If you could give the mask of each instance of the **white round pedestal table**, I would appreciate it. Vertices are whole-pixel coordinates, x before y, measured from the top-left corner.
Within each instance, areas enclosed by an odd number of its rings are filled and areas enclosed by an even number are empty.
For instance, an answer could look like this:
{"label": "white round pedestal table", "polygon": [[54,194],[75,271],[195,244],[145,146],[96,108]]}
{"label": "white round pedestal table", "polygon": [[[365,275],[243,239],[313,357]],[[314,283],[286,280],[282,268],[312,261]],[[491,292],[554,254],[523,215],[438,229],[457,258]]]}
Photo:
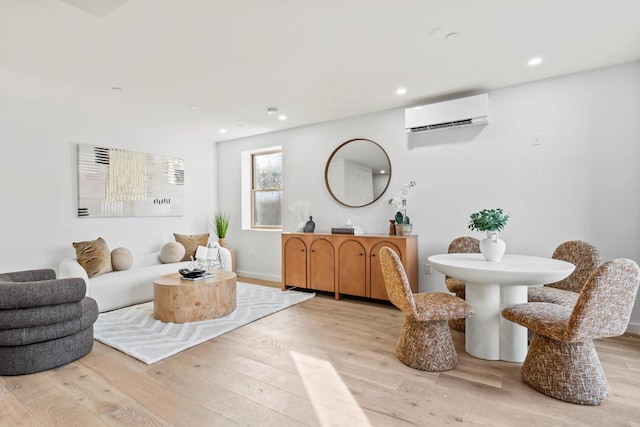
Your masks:
{"label": "white round pedestal table", "polygon": [[475,310],[474,316],[466,319],[465,348],[468,353],[475,357],[488,360],[503,360],[513,362],[523,362],[527,353],[527,329],[501,317],[500,313],[503,308],[512,305],[527,302],[527,287],[556,282],[569,276],[575,268],[574,264],[549,258],[507,254],[498,262],[486,261],[481,254],[464,254],[442,254],[430,256],[428,260],[437,271],[465,282],[465,299]]}

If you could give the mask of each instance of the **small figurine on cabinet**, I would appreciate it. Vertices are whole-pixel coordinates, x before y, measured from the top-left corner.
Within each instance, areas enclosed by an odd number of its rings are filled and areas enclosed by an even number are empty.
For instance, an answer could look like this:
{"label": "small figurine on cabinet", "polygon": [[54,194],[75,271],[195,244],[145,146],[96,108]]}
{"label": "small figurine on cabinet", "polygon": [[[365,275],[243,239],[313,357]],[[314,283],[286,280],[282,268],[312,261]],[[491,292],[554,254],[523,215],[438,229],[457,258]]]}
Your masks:
{"label": "small figurine on cabinet", "polygon": [[315,229],[315,223],[312,216],[310,216],[303,229],[304,232],[307,233],[313,233]]}

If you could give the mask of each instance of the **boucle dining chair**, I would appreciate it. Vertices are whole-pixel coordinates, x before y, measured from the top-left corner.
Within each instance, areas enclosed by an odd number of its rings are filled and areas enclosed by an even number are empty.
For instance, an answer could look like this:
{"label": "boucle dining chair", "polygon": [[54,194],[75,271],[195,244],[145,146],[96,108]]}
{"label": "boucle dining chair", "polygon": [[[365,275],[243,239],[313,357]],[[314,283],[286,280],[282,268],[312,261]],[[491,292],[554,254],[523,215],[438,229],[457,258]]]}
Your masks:
{"label": "boucle dining chair", "polygon": [[416,369],[428,371],[443,371],[453,369],[457,363],[457,355],[447,323],[448,319],[465,318],[473,314],[473,308],[462,299],[445,293],[419,293],[413,294],[403,266],[397,254],[387,246],[380,249],[380,260],[387,293],[391,302],[405,314],[405,320],[396,350],[396,354],[399,360],[405,364]]}
{"label": "boucle dining chair", "polygon": [[575,270],[571,275],[561,281],[545,285],[541,287],[528,287],[528,302],[545,302],[563,305],[569,307],[573,307],[577,301],[579,293],[591,274],[600,265],[600,255],[598,249],[588,242],[577,240],[573,240],[562,243],[558,246],[553,253],[552,258],[569,262],[575,265]]}
{"label": "boucle dining chair", "polygon": [[608,386],[604,372],[596,352],[593,339],[618,336],[625,332],[632,310],[640,281],[640,269],[634,261],[626,259],[616,259],[604,263],[595,270],[586,282],[574,307],[542,302],[533,302],[511,306],[502,310],[502,317],[526,327],[533,332],[533,338],[521,371],[524,382],[541,393],[563,401],[586,405],[599,405],[608,394]]}
{"label": "boucle dining chair", "polygon": [[[451,242],[448,248],[448,253],[480,253],[479,240],[473,237],[468,237],[458,237]],[[448,290],[461,299],[465,299],[465,282],[455,278],[447,276],[445,276],[445,284]],[[452,319],[447,322],[452,329],[465,333],[466,322],[464,318],[460,319]]]}

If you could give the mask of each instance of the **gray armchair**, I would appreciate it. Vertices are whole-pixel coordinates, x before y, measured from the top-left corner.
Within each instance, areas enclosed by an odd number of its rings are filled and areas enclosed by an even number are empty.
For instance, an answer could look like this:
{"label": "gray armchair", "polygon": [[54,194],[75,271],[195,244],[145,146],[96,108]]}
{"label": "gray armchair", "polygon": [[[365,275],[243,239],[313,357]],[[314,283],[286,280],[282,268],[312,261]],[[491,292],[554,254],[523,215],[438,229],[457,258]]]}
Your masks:
{"label": "gray armchair", "polygon": [[0,375],[19,375],[37,372],[60,366],[82,357],[91,350],[93,343],[93,325],[98,315],[97,305],[93,299],[86,297],[86,286],[84,280],[79,278],[56,279],[54,271],[50,269],[0,273]]}

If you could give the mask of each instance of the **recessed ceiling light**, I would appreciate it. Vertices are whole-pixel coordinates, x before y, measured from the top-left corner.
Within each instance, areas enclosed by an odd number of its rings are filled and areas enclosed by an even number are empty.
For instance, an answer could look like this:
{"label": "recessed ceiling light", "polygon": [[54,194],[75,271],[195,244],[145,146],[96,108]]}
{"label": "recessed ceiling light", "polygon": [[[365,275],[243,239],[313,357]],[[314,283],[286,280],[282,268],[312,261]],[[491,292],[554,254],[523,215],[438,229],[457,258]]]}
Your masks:
{"label": "recessed ceiling light", "polygon": [[190,109],[195,111],[197,110],[201,110],[201,107],[197,105],[194,104],[189,106]]}
{"label": "recessed ceiling light", "polygon": [[278,119],[282,121],[287,120],[287,116],[283,114],[280,114],[278,117]]}
{"label": "recessed ceiling light", "polygon": [[227,131],[226,129],[222,128],[218,130],[220,131],[218,132],[222,133],[226,133]]}
{"label": "recessed ceiling light", "polygon": [[396,94],[399,95],[403,95],[407,93],[407,89],[403,87],[396,89]]}
{"label": "recessed ceiling light", "polygon": [[527,64],[529,65],[527,66],[536,66],[542,63],[543,62],[543,58],[541,57],[534,57],[529,60]]}
{"label": "recessed ceiling light", "polygon": [[446,38],[447,40],[451,40],[456,39],[460,37],[460,33],[454,32],[452,32],[448,34],[447,33]]}
{"label": "recessed ceiling light", "polygon": [[382,174],[385,174],[387,172],[384,170],[380,170],[381,175]]}
{"label": "recessed ceiling light", "polygon": [[276,107],[271,107],[267,108],[267,114],[272,115],[274,115],[278,113],[278,108]]}

